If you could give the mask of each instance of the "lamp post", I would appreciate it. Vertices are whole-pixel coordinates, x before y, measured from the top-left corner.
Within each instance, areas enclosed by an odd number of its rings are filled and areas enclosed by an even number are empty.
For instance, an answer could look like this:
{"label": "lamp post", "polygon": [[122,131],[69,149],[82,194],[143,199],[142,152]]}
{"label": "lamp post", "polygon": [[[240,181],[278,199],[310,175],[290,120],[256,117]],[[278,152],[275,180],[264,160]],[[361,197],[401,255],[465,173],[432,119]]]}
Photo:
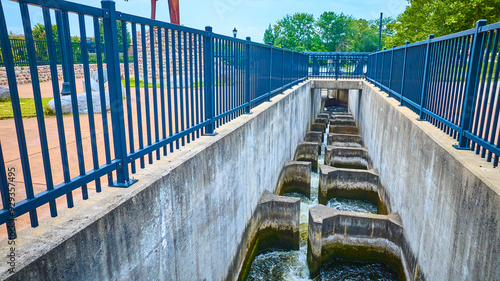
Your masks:
{"label": "lamp post", "polygon": [[237,30],[235,26],[232,32],[233,32],[233,35],[235,39],[237,35]]}

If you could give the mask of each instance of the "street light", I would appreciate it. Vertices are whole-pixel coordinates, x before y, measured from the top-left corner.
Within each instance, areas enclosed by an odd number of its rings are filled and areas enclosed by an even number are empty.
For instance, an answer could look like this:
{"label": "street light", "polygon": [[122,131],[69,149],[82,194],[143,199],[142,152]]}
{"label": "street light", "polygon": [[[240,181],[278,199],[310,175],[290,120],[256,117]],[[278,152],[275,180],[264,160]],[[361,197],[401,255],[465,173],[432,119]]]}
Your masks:
{"label": "street light", "polygon": [[237,30],[235,26],[232,32],[233,32],[233,35],[235,39],[237,35]]}

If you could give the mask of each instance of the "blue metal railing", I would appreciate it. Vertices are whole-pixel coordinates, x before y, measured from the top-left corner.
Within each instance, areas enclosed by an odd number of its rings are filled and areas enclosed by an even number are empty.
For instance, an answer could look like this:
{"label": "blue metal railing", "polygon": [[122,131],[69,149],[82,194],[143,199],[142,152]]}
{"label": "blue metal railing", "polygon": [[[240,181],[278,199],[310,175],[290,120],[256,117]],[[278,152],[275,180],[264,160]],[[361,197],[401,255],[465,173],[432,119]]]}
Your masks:
{"label": "blue metal railing", "polygon": [[[48,203],[51,217],[57,216],[56,199],[65,195],[68,208],[74,207],[73,191],[80,188],[83,200],[88,199],[90,185],[99,193],[102,189],[102,179],[106,178],[109,186],[128,187],[135,181],[131,177],[137,170],[136,163],[143,169],[147,160],[149,164],[203,135],[213,135],[218,127],[245,113],[250,113],[252,108],[308,77],[308,56],[302,53],[239,39],[213,33],[211,27],[200,30],[117,12],[113,1],[102,1],[102,7],[98,8],[65,1],[26,0],[19,3],[24,30],[27,56],[29,62],[36,113],[37,133],[40,141],[41,163],[34,163],[28,152],[27,133],[23,124],[34,121],[22,118],[14,67],[15,63],[3,8],[0,1],[0,45],[8,79],[14,116],[12,122],[15,127],[20,163],[26,197],[15,204],[15,213],[9,212],[9,185],[5,176],[7,170],[0,147],[0,182],[3,207],[0,211],[0,224],[7,223],[9,239],[15,238],[14,219],[28,212],[32,228],[38,225],[37,209]],[[70,95],[72,112],[79,112],[77,85],[73,65],[75,61],[71,45],[70,18],[72,25],[78,24],[80,38],[87,38],[90,33],[95,39],[95,52],[105,56],[97,56],[98,91],[96,95],[89,86],[82,95],[89,106],[99,99],[101,114],[93,114],[97,107],[88,106],[88,115],[73,114],[63,117],[61,91]],[[56,128],[58,145],[49,152],[49,145],[40,85],[36,66],[38,62],[31,30],[31,21],[28,5],[41,9],[47,33],[47,51],[55,109]],[[85,84],[90,85],[89,49],[86,42],[80,42],[81,60],[83,67]],[[43,174],[44,190],[35,190],[32,169],[32,165],[43,165]],[[118,33],[125,39],[128,29],[132,35],[131,54],[125,42],[118,44]],[[61,90],[57,77],[59,56],[62,61],[64,82]],[[54,43],[51,27],[55,19],[59,41]],[[142,65],[139,64],[139,41],[142,47]],[[121,71],[119,54],[123,49],[123,68]],[[69,147],[70,142],[76,144],[76,150]],[[117,29],[117,22],[121,22],[121,29]]]}
{"label": "blue metal railing", "polygon": [[367,70],[368,53],[356,52],[358,53],[348,53],[326,52],[313,52],[309,53],[309,77],[314,78],[323,78],[346,79],[357,79],[364,78]]}
{"label": "blue metal railing", "polygon": [[[30,65],[27,52],[26,39],[10,38],[11,47],[15,66],[28,66]],[[89,63],[97,63],[96,44],[93,42],[86,42],[83,47],[82,42],[71,42],[73,59],[75,63],[82,64],[82,49],[84,46],[87,51]],[[44,40],[33,40],[35,45],[35,52],[38,65],[48,65],[50,64],[47,46],[48,42]],[[61,64],[62,60],[61,58],[60,43],[55,40],[54,44],[55,44],[57,59],[57,63]],[[131,46],[126,45],[120,47],[119,51],[120,53],[120,62],[123,63],[123,49],[127,49]],[[0,66],[5,66],[2,55],[0,49]],[[102,52],[100,56],[104,56],[104,52]],[[101,46],[102,51],[105,46]]]}
{"label": "blue metal railing", "polygon": [[436,38],[432,35],[425,41],[410,44],[409,41],[403,46],[383,50],[369,55],[367,80],[375,84],[419,115],[420,120],[426,120],[458,140],[456,148],[461,149],[474,150],[489,162],[493,161],[494,167],[498,166],[500,151],[500,131],[499,122],[500,106],[498,81],[500,70],[498,63],[500,28],[500,23],[486,25],[486,21],[482,20],[477,22],[476,28]]}

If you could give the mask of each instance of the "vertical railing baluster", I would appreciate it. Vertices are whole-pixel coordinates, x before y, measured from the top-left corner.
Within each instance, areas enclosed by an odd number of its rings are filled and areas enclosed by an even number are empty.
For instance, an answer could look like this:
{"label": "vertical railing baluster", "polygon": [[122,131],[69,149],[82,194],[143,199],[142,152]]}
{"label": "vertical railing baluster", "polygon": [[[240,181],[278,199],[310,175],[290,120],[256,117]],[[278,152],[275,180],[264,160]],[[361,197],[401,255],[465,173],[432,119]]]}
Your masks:
{"label": "vertical railing baluster", "polygon": [[394,50],[396,46],[397,45],[393,45],[393,47],[391,53],[391,64],[390,69],[389,82],[388,87],[391,91],[392,90],[391,85],[392,87],[392,77],[394,65]]}
{"label": "vertical railing baluster", "polygon": [[[172,101],[172,79],[175,79],[171,71],[170,56],[170,52],[172,36],[172,30],[165,29],[165,48],[166,68],[167,90],[167,104],[168,118],[169,136],[173,136],[173,126],[172,109],[173,108]],[[170,145],[170,152],[174,152],[174,144],[173,141]],[[175,68],[175,64],[176,63],[172,62],[173,68]]]}
{"label": "vertical railing baluster", "polygon": [[[78,161],[78,165],[80,176],[84,176],[86,172],[85,169],[83,148],[82,141],[81,125],[79,117],[78,98],[77,100],[76,86],[74,66],[74,58],[72,54],[72,50],[69,20],[69,16],[67,11],[58,13],[61,20],[60,21],[62,29],[62,35],[63,44],[66,50],[66,54],[67,68],[66,67],[68,82],[69,80],[69,89],[71,97],[72,110],[73,114],[72,113],[75,129],[75,140],[77,151]],[[85,193],[86,191],[86,183],[82,187],[82,192]]]}
{"label": "vertical railing baluster", "polygon": [[250,81],[251,61],[251,39],[250,37],[246,37],[247,42],[246,43],[246,61],[245,59],[246,64],[245,83],[245,102],[247,105],[245,109],[245,114],[250,114],[251,112],[251,102],[250,85]]}
{"label": "vertical railing baluster", "polygon": [[[52,26],[50,12],[49,8],[43,8],[44,23],[45,25],[50,68],[52,89],[54,96],[54,102],[57,125],[61,158],[64,182],[66,183],[70,181],[70,175],[68,157],[65,133],[63,115],[61,108],[61,99],[58,79],[57,60],[56,45],[55,45],[53,32],[51,26]],[[50,203],[51,216],[57,216],[57,209],[55,200]],[[67,195],[67,199],[71,196]],[[71,201],[67,200],[67,204]]]}
{"label": "vertical railing baluster", "polygon": [[[90,81],[90,72],[88,55],[87,48],[87,44],[86,40],[80,40],[81,58],[84,70],[84,76],[87,107],[91,145],[93,165],[94,170],[98,170],[99,166],[96,135],[95,125],[93,105],[93,100]],[[80,38],[86,38],[85,18],[83,14],[79,14]],[[100,178],[95,180],[96,190],[101,190]],[[86,189],[82,189],[82,196],[84,200],[88,199],[88,193]]]}
{"label": "vertical railing baluster", "polygon": [[[159,69],[160,91],[160,103],[161,111],[160,109],[161,114],[162,126],[162,139],[166,139],[166,122],[165,99],[164,78],[164,74],[163,51],[163,38],[162,33],[167,30],[158,27],[158,33],[157,37],[158,45],[158,51]],[[163,148],[163,155],[166,156],[167,154],[167,148],[166,144]],[[121,38],[126,38],[125,36]]]}
{"label": "vertical railing baluster", "polygon": [[204,81],[205,115],[205,121],[209,121],[209,123],[206,127],[205,131],[205,135],[215,135],[214,108],[215,110],[214,95],[214,79],[213,75],[214,67],[214,52],[213,48],[214,40],[212,31],[212,27],[208,26],[204,29],[208,34],[204,38],[204,42],[203,46],[204,50],[203,57],[204,55]]}
{"label": "vertical railing baluster", "polygon": [[425,120],[425,118],[423,118],[423,114],[424,114],[423,110],[426,104],[426,99],[428,90],[427,85],[428,76],[430,61],[429,59],[431,50],[431,41],[434,37],[434,35],[432,34],[428,36],[428,38],[426,48],[426,54],[424,66],[423,80],[422,84],[421,93],[421,97],[419,118],[416,120]]}
{"label": "vertical railing baluster", "polygon": [[272,64],[273,58],[272,54],[273,52],[273,48],[272,43],[268,43],[270,47],[269,56],[269,91],[267,100],[270,101],[271,97],[272,87]]}
{"label": "vertical railing baluster", "polygon": [[[123,59],[124,69],[125,87],[126,93],[125,93],[127,112],[127,117],[129,140],[129,152],[132,153],[134,152],[134,138],[132,108],[131,100],[130,81],[129,65],[128,48],[128,42],[127,22],[123,21],[121,23],[122,31],[121,29],[122,35],[122,43]],[[130,163],[131,167],[131,173],[136,173],[135,160]]]}
{"label": "vertical railing baluster", "polygon": [[408,46],[410,42],[406,40],[405,45],[404,56],[402,74],[401,86],[400,95],[400,106],[403,106],[404,96],[404,86],[405,78],[406,66],[407,60]]}
{"label": "vertical railing baluster", "polygon": [[[132,37],[134,60],[134,70],[136,97],[137,124],[138,136],[138,148],[143,150],[144,146],[143,139],[142,112],[142,108],[140,88],[140,81],[139,66],[138,55],[139,57],[138,49],[137,34],[137,30],[136,24],[132,24]],[[145,159],[143,155],[139,160],[140,164],[140,168],[145,168]],[[142,33],[142,27],[141,29],[141,35]]]}
{"label": "vertical railing baluster", "polygon": [[462,115],[458,143],[454,147],[458,149],[470,149],[468,138],[465,136],[465,132],[469,131],[472,125],[473,114],[476,92],[478,86],[479,78],[480,55],[482,47],[481,43],[484,35],[481,31],[482,26],[486,25],[486,20],[479,20],[476,24],[472,46],[469,58],[469,64],[464,99],[462,110]]}
{"label": "vertical railing baluster", "polygon": [[[156,61],[155,52],[156,54],[155,45],[155,31],[156,27],[150,25],[149,31],[150,53],[151,67],[150,65],[152,80],[152,84],[153,114],[154,128],[155,142],[159,142],[159,131],[158,108],[157,86],[156,73]],[[160,151],[159,148],[156,152],[156,160],[160,160]]]}
{"label": "vertical railing baluster", "polygon": [[128,187],[137,180],[129,180],[127,152],[126,151],[126,144],[123,107],[121,88],[120,71],[118,52],[119,47],[118,43],[117,20],[117,16],[115,8],[115,2],[110,0],[102,0],[102,8],[107,11],[109,17],[103,18],[103,26],[106,49],[106,57],[108,77],[108,85],[110,100],[111,117],[113,128],[113,132],[114,154],[115,158],[118,162],[116,171],[117,179],[112,185],[118,187]]}
{"label": "vertical railing baluster", "polygon": [[284,88],[285,66],[285,50],[282,44],[281,48],[282,54],[282,64],[281,81],[281,94],[285,93],[284,92]]}

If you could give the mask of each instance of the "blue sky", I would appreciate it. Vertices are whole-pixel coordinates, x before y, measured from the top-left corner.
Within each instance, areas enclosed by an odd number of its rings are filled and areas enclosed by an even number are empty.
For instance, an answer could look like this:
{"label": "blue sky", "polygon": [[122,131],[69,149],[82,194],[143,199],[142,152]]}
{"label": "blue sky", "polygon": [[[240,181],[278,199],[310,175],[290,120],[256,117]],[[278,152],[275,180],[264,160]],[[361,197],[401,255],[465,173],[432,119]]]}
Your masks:
{"label": "blue sky", "polygon": [[[325,11],[341,12],[352,15],[357,18],[374,19],[379,17],[380,12],[384,12],[384,16],[390,16],[394,17],[403,12],[408,2],[404,0],[332,0],[328,1],[318,0],[301,1],[296,0],[180,0],[180,19],[182,25],[202,29],[208,25],[213,27],[214,32],[232,36],[233,27],[237,28],[239,38],[252,37],[253,41],[262,42],[263,34],[269,23],[273,24],[286,15],[298,12],[312,13],[316,18]],[[145,17],[150,17],[150,0],[130,0],[126,2],[122,0],[116,0],[117,10]],[[9,30],[15,33],[22,33],[22,26],[20,18],[19,5],[15,2],[2,0],[2,4],[6,14]],[[169,22],[168,5],[167,0],[157,0],[157,19]],[[37,8],[30,8],[32,24],[43,21],[41,9]],[[71,1],[91,6],[100,7],[100,0],[71,0]],[[78,24],[72,24],[71,35],[78,35]],[[72,23],[76,23],[76,15],[70,19]]]}

